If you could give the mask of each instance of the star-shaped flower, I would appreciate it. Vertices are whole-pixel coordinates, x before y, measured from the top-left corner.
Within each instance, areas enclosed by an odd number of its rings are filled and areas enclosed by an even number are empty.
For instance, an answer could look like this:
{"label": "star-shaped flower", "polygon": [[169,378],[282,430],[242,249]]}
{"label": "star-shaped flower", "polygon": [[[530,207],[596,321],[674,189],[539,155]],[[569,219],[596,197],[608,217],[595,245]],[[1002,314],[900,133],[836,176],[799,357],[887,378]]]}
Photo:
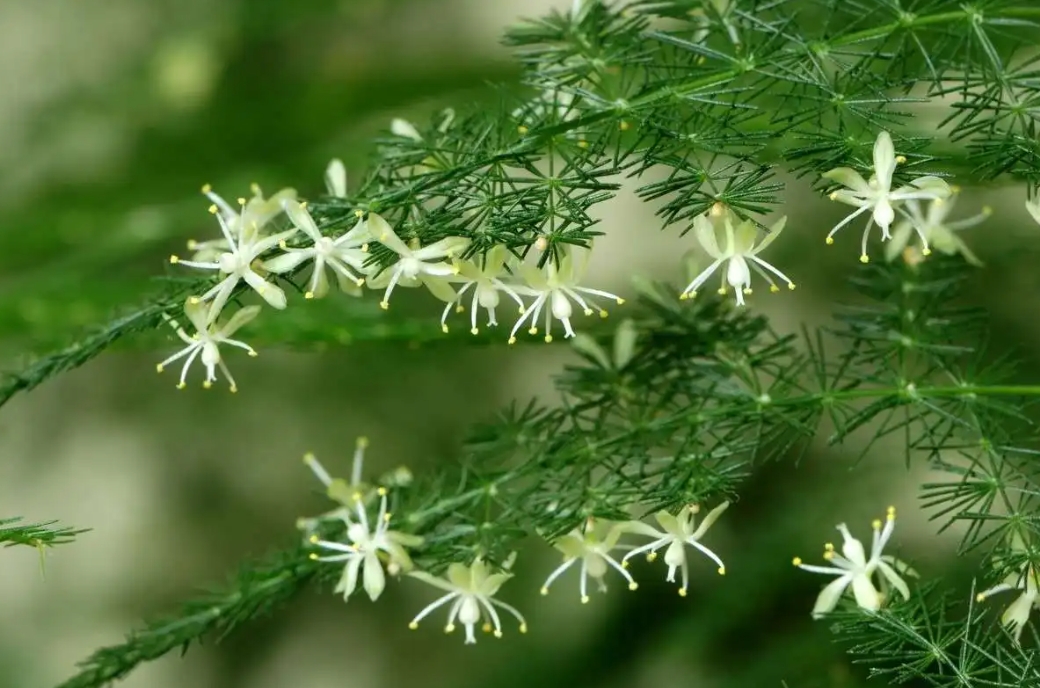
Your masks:
{"label": "star-shaped flower", "polygon": [[518,304],[521,314],[524,309],[523,301],[513,288],[500,279],[506,272],[507,260],[511,255],[506,247],[500,245],[493,248],[484,256],[482,268],[470,260],[457,262],[458,276],[446,278],[452,282],[462,283],[462,287],[454,294],[442,313],[441,324],[443,332],[449,331],[446,321],[451,311],[462,312],[466,309],[462,304],[463,296],[472,289],[470,308],[471,333],[475,335],[479,333],[477,322],[479,309],[483,308],[488,314],[488,326],[497,326],[496,309],[500,302],[500,292],[506,293]]}
{"label": "star-shaped flower", "polygon": [[[889,507],[883,529],[881,519],[872,522],[873,536],[870,558],[866,557],[862,543],[851,535],[845,523],[836,526],[844,540],[839,555],[832,544],[826,543],[823,557],[833,566],[805,565],[799,557],[794,557],[793,564],[806,571],[839,576],[836,580],[824,587],[817,599],[812,612],[814,618],[820,618],[834,609],[849,586],[859,607],[869,611],[877,611],[887,598],[887,586],[891,585],[907,600],[910,595],[909,588],[900,574],[916,577],[916,573],[907,565],[891,556],[881,554],[893,532],[895,523],[895,507]],[[873,579],[876,572],[881,576],[881,589],[876,588]]]}
{"label": "star-shaped flower", "polygon": [[405,547],[417,547],[423,543],[421,537],[388,529],[392,515],[387,510],[387,492],[385,488],[378,488],[380,503],[375,529],[370,528],[362,493],[355,493],[353,500],[355,506],[356,520],[346,519],[348,544],[323,540],[314,534],[308,539],[313,545],[339,553],[325,556],[312,553],[310,559],[322,562],[346,562],[343,575],[333,592],[343,593],[345,602],[356,588],[360,571],[363,578],[363,587],[373,602],[377,599],[385,587],[384,568],[378,554],[383,553],[387,556],[387,572],[394,576],[401,571],[409,571],[414,567]]}
{"label": "star-shaped flower", "polygon": [[208,389],[216,379],[216,368],[219,367],[230,384],[231,392],[237,392],[237,386],[220,353],[219,346],[225,344],[243,349],[251,356],[257,356],[256,351],[243,342],[230,338],[238,329],[253,319],[260,311],[260,306],[250,306],[239,309],[225,324],[218,324],[208,320],[205,305],[193,299],[189,298],[184,307],[184,313],[197,331],[194,335],[189,336],[174,319],[166,318],[174,329],[178,337],[186,344],[185,348],[171,356],[157,365],[157,371],[161,373],[167,365],[187,356],[177,387],[182,390],[186,385],[186,375],[192,363],[201,356],[202,363],[206,370],[206,376],[203,386]]}
{"label": "star-shaped flower", "polygon": [[[1018,597],[1007,608],[1001,618],[1001,623],[1011,631],[1016,642],[1020,642],[1020,637],[1023,629],[1028,622],[1032,609],[1040,609],[1040,574],[1028,559],[1019,571],[1008,574],[1002,583],[979,593],[976,598],[978,602],[982,602],[992,595],[1011,590],[1021,591]],[[1025,542],[1016,537],[1012,544],[1012,551],[1019,554],[1026,554]]]}
{"label": "star-shaped flower", "polygon": [[269,282],[257,272],[254,263],[259,257],[296,233],[296,228],[265,237],[261,233],[260,226],[255,222],[241,226],[237,233],[233,233],[223,214],[211,208],[219,223],[230,250],[220,254],[214,262],[185,261],[172,254],[169,262],[196,268],[215,271],[225,277],[216,285],[200,297],[191,297],[200,302],[212,301],[206,318],[210,321],[215,320],[240,281],[244,281],[272,306],[279,309],[287,307],[285,293],[277,286]]}
{"label": "star-shaped flower", "polygon": [[583,279],[587,260],[592,249],[573,249],[569,247],[560,250],[562,255],[558,266],[550,260],[544,270],[525,264],[518,265],[518,271],[527,285],[516,287],[517,292],[535,298],[532,304],[523,312],[510,333],[509,344],[515,343],[517,332],[526,322],[530,323],[529,334],[538,335],[538,319],[544,309],[545,342],[551,342],[553,338],[551,330],[554,318],[562,324],[567,338],[575,336],[571,321],[573,311],[572,302],[581,307],[586,317],[598,311],[601,317],[607,317],[607,311],[598,306],[590,297],[595,296],[611,299],[621,306],[625,299],[605,291],[578,286]]}
{"label": "star-shaped flower", "polygon": [[675,583],[675,571],[681,568],[682,584],[678,592],[682,596],[686,596],[689,582],[689,574],[685,546],[690,545],[704,554],[716,563],[720,575],[725,575],[725,565],[715,553],[699,542],[701,538],[710,527],[729,506],[729,501],[722,503],[707,514],[695,529],[695,516],[700,510],[699,505],[690,505],[683,508],[677,516],[664,511],[659,512],[654,516],[664,532],[636,520],[625,524],[625,531],[654,538],[649,544],[634,549],[627,553],[621,563],[626,566],[630,558],[644,552],[649,552],[647,559],[652,562],[656,557],[658,548],[667,547],[663,561],[669,566],[666,581]]}
{"label": "star-shaped flower", "polygon": [[589,518],[581,529],[577,528],[554,542],[553,546],[564,554],[564,562],[549,575],[541,589],[542,595],[547,595],[553,582],[576,563],[580,561],[580,581],[579,588],[581,603],[588,603],[587,580],[590,576],[596,579],[600,592],[606,592],[607,587],[603,579],[610,568],[614,568],[626,579],[630,590],[636,590],[638,585],[629,573],[610,553],[617,548],[619,539],[625,528],[624,524],[599,521]]}
{"label": "star-shaped flower", "polygon": [[679,297],[684,299],[696,296],[698,290],[723,263],[727,263],[719,293],[726,294],[728,286],[734,288],[738,305],[744,305],[744,295],[752,294],[751,281],[751,270],[769,281],[771,292],[780,291],[769,272],[785,282],[790,290],[796,286],[789,278],[769,263],[757,256],[780,236],[786,222],[786,216],[774,224],[769,233],[756,247],[758,232],[751,220],[745,221],[734,227],[734,222],[738,219],[729,210],[717,211],[723,215],[725,234],[725,247],[721,251],[717,242],[715,226],[706,215],[698,215],[694,221],[695,233],[700,244],[713,260],[709,266],[694,278]]}
{"label": "star-shaped flower", "polygon": [[[261,188],[256,184],[251,185],[252,199],[238,198],[239,210],[235,208],[212,190],[211,185],[202,186],[202,192],[211,202],[210,212],[222,216],[232,236],[237,236],[243,226],[256,225],[262,232],[270,222],[282,212],[282,203],[287,200],[296,200],[296,190],[289,188],[282,189],[268,199],[264,199]],[[225,235],[219,239],[200,242],[193,240],[187,242],[188,249],[194,252],[190,260],[197,262],[211,262],[217,259],[221,253],[228,251],[232,248]]]}
{"label": "star-shaped flower", "polygon": [[369,213],[367,224],[370,236],[400,256],[397,262],[369,281],[369,286],[373,288],[386,287],[380,306],[384,309],[389,308],[389,299],[396,286],[413,287],[424,285],[440,300],[450,303],[455,297],[454,290],[445,278],[458,274],[458,268],[445,261],[459,255],[468,246],[469,240],[461,237],[449,237],[424,247],[408,245],[402,241],[386,221],[375,213]]}
{"label": "star-shaped flower", "polygon": [[478,557],[469,567],[455,562],[448,567],[446,577],[442,579],[421,571],[414,571],[409,575],[447,592],[443,596],[434,601],[419,612],[409,625],[412,630],[417,629],[420,621],[439,607],[451,602],[445,632],[454,632],[456,620],[464,626],[466,635],[465,644],[476,643],[475,626],[485,619],[484,630],[493,632],[495,637],[502,637],[501,622],[496,607],[506,610],[516,618],[520,625],[519,631],[526,634],[527,626],[521,613],[513,607],[494,598],[499,589],[513,575],[505,572],[491,574],[487,565]]}
{"label": "star-shaped flower", "polygon": [[952,188],[953,194],[947,199],[935,199],[930,203],[926,212],[922,210],[918,201],[914,200],[907,201],[906,206],[908,217],[897,224],[893,231],[892,239],[886,246],[885,257],[889,262],[905,251],[914,231],[922,238],[922,247],[927,246],[945,255],[962,254],[968,263],[977,266],[983,266],[981,262],[959,236],[955,232],[977,225],[986,220],[992,213],[992,208],[987,206],[977,215],[951,223],[946,219],[955,206],[957,188]]}
{"label": "star-shaped flower", "polygon": [[289,247],[283,241],[280,245],[284,253],[263,263],[263,268],[272,273],[280,274],[291,271],[307,260],[313,260],[313,274],[305,298],[322,298],[328,293],[329,287],[326,268],[332,269],[341,291],[355,295],[360,295],[359,287],[366,281],[353,271],[363,272],[369,234],[365,221],[359,216],[355,227],[335,239],[321,234],[305,205],[294,201],[287,201],[283,207],[295,227],[304,233],[312,242],[312,246],[299,248]]}
{"label": "star-shaped flower", "polygon": [[[839,183],[848,188],[837,190],[830,194],[830,199],[858,207],[828,233],[826,242],[833,245],[833,235],[852,220],[869,211],[871,215],[862,238],[860,261],[868,262],[867,243],[871,229],[875,223],[882,229],[883,240],[890,239],[890,227],[895,218],[898,204],[910,200],[932,200],[949,197],[951,191],[946,181],[934,176],[924,176],[916,178],[907,185],[892,189],[893,174],[898,163],[905,162],[905,158],[896,155],[890,134],[883,130],[876,139],[873,152],[874,173],[868,182],[856,170],[846,167],[837,168],[823,174],[825,178]],[[927,238],[922,235],[924,254],[928,254]]]}

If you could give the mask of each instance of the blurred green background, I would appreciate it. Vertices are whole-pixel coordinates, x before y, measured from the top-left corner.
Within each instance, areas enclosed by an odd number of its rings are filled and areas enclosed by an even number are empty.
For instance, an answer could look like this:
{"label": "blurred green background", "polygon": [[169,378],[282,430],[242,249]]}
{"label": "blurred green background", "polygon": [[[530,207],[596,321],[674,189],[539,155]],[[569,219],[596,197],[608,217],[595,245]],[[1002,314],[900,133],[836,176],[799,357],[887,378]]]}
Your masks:
{"label": "blurred green background", "polygon": [[[359,171],[374,137],[396,116],[423,118],[436,107],[473,102],[489,94],[484,84],[518,79],[498,36],[515,19],[569,6],[571,0],[148,0],[0,0],[0,348],[6,368],[55,346],[152,289],[186,239],[216,233],[198,188],[207,181],[228,198],[244,195],[255,180],[269,193],[289,185],[305,196],[321,193],[323,167],[333,155]],[[401,342],[344,344],[332,334],[295,347],[256,339],[261,358],[229,357],[242,393],[174,388],[175,375],[155,376],[153,365],[177,348],[166,334],[139,338],[11,403],[0,411],[0,512],[94,529],[76,542],[50,552],[42,578],[35,551],[9,550],[0,555],[0,687],[54,686],[98,645],[115,643],[142,618],[169,611],[204,585],[219,584],[240,562],[295,542],[294,519],[327,508],[299,457],[311,450],[335,473],[347,474],[355,436],[370,436],[369,474],[404,463],[421,473],[451,461],[468,426],[514,398],[555,402],[550,376],[572,357],[565,346],[429,346]],[[939,539],[915,500],[922,469],[907,477],[900,442],[885,440],[854,468],[855,447],[815,449],[800,466],[770,465],[748,483],[740,501],[707,536],[729,567],[723,580],[706,561],[696,560],[691,595],[682,600],[664,580],[664,564],[634,566],[642,588],[631,594],[621,585],[581,606],[573,573],[542,599],[537,589],[558,558],[544,543],[529,542],[502,597],[526,612],[532,633],[466,647],[431,623],[412,633],[406,623],[435,593],[414,580],[392,583],[377,605],[360,596],[346,605],[329,590],[316,590],[224,641],[144,666],[122,684],[134,688],[300,688],[401,686],[698,686],[859,686],[865,670],[850,666],[809,611],[822,579],[791,569],[791,555],[814,556],[841,520],[861,535],[890,502],[901,509],[894,549],[928,575],[969,575],[951,557],[957,533]],[[960,212],[973,215],[984,200],[997,208],[999,217],[965,237],[985,262],[969,298],[990,308],[999,347],[1016,344],[1028,352],[1039,341],[1035,227],[1026,224],[1021,187],[965,192]],[[827,322],[832,302],[849,297],[842,278],[855,268],[857,240],[847,235],[825,253],[821,236],[841,214],[791,179],[786,240],[773,246],[771,259],[800,283],[793,295],[756,294],[750,307],[767,312],[780,332]],[[630,182],[607,209],[589,280],[627,294],[632,273],[679,282],[683,271],[673,258],[693,244],[670,229],[665,234]],[[424,294],[408,294],[435,334],[441,307]],[[1036,379],[1036,360],[1027,360],[1019,383]],[[264,311],[277,332],[277,319],[297,316]]]}

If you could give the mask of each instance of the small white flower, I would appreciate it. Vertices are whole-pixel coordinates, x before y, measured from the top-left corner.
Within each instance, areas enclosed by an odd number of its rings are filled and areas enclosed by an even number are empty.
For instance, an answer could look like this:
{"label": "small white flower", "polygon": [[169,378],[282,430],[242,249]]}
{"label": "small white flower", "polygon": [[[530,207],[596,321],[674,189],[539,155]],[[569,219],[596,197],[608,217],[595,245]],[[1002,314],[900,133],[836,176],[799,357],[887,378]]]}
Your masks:
{"label": "small white flower", "polygon": [[412,139],[413,141],[420,142],[424,139],[413,124],[401,118],[395,118],[391,120],[390,131],[396,136]]}
{"label": "small white flower", "polygon": [[359,288],[365,280],[353,271],[363,272],[369,233],[364,220],[359,217],[355,227],[335,239],[322,235],[305,205],[294,201],[286,201],[285,210],[294,226],[312,240],[311,247],[299,248],[287,247],[284,241],[279,245],[285,253],[263,262],[263,269],[278,274],[291,271],[307,260],[314,261],[312,278],[304,296],[308,299],[324,297],[328,293],[329,287],[326,268],[332,269],[341,291],[354,295],[360,295]]}
{"label": "small white flower", "polygon": [[[232,236],[237,237],[243,226],[256,225],[261,231],[276,217],[282,212],[282,203],[287,200],[296,200],[296,190],[289,188],[281,189],[269,199],[265,199],[258,184],[251,185],[252,199],[238,198],[239,211],[234,208],[212,190],[211,185],[202,186],[202,192],[211,202],[210,212],[215,214],[219,213],[224,219]],[[187,242],[188,249],[194,252],[190,260],[198,262],[210,262],[217,259],[221,253],[229,251],[232,247],[225,235],[219,239],[200,242],[193,240]]]}
{"label": "small white flower", "polygon": [[262,236],[259,225],[255,222],[241,226],[236,235],[232,232],[223,214],[211,208],[219,223],[230,250],[220,254],[214,262],[185,261],[173,254],[169,262],[196,268],[215,271],[220,275],[227,275],[220,282],[200,297],[191,297],[197,301],[206,302],[212,300],[207,318],[209,322],[215,320],[240,281],[244,281],[272,306],[279,309],[286,308],[286,298],[283,291],[256,272],[254,263],[260,256],[295,234],[297,230],[293,229],[266,237]]}
{"label": "small white flower", "polygon": [[343,593],[345,602],[357,587],[359,570],[363,578],[363,587],[373,602],[377,599],[385,587],[385,576],[379,552],[388,556],[387,571],[393,575],[400,571],[409,571],[414,567],[405,547],[416,547],[422,544],[423,538],[388,529],[392,514],[387,512],[387,490],[379,487],[380,506],[374,531],[370,527],[362,494],[358,492],[352,496],[356,509],[356,520],[346,518],[348,544],[322,540],[315,534],[308,539],[311,543],[324,549],[334,551],[339,554],[323,556],[313,553],[309,556],[313,560],[323,562],[346,562],[343,575],[333,592]]}
{"label": "small white flower", "polygon": [[1040,196],[1038,196],[1031,200],[1027,200],[1025,204],[1026,209],[1037,223],[1040,223]]}
{"label": "small white flower", "polygon": [[339,159],[334,159],[328,164],[325,175],[325,182],[329,195],[341,199],[346,197],[347,183],[347,173],[344,163]]}
{"label": "small white flower", "polygon": [[927,245],[945,255],[962,254],[968,263],[977,266],[983,266],[981,262],[964,242],[954,233],[963,229],[977,225],[987,219],[992,213],[992,209],[986,205],[978,215],[950,223],[945,219],[954,208],[957,190],[955,187],[949,199],[935,199],[929,204],[927,212],[923,212],[918,201],[913,200],[907,201],[906,206],[909,217],[897,224],[893,231],[892,240],[887,244],[885,254],[886,260],[891,261],[905,250],[914,231],[927,238]]}
{"label": "small white flower", "polygon": [[[864,547],[860,541],[852,537],[846,525],[841,523],[836,527],[843,537],[842,554],[837,554],[832,543],[826,543],[823,557],[833,566],[816,566],[803,564],[799,557],[794,557],[793,564],[806,571],[839,576],[836,580],[824,587],[817,599],[812,612],[814,618],[820,618],[834,609],[847,588],[851,587],[858,606],[869,611],[878,611],[887,596],[887,586],[891,585],[907,600],[910,596],[909,588],[897,570],[901,570],[904,575],[916,576],[915,572],[905,564],[891,556],[881,554],[892,534],[895,523],[895,507],[889,507],[883,529],[881,519],[872,522],[873,536],[870,558],[866,558]],[[876,572],[881,575],[881,591],[875,586],[873,579]]]}
{"label": "small white flower", "polygon": [[409,575],[448,592],[422,609],[410,623],[409,627],[414,630],[418,628],[419,622],[433,611],[450,602],[448,620],[444,630],[448,633],[454,632],[456,620],[464,625],[466,637],[465,644],[476,643],[475,625],[485,619],[482,630],[492,632],[496,638],[502,637],[501,622],[496,607],[506,610],[518,620],[520,633],[527,633],[527,625],[522,615],[513,607],[494,598],[499,589],[513,574],[503,572],[491,574],[487,565],[478,557],[469,567],[455,562],[449,566],[444,580],[420,571],[413,572]]}
{"label": "small white flower", "polygon": [[396,286],[413,287],[424,285],[441,301],[452,301],[455,297],[454,290],[445,278],[458,274],[458,268],[445,262],[445,258],[451,259],[460,254],[470,241],[460,237],[449,237],[424,247],[410,247],[401,240],[386,221],[375,213],[369,213],[367,225],[371,237],[399,255],[399,261],[368,281],[371,288],[386,288],[380,306],[384,309],[389,308],[389,299]]}
{"label": "small white flower", "polygon": [[521,313],[524,309],[523,302],[514,289],[499,278],[505,273],[507,260],[510,256],[507,247],[499,245],[491,249],[483,258],[483,267],[478,267],[473,261],[460,261],[457,265],[459,272],[458,276],[447,279],[452,282],[460,282],[464,285],[455,293],[443,311],[441,321],[442,331],[448,332],[446,320],[451,311],[462,312],[466,309],[462,304],[463,296],[472,289],[470,309],[471,333],[475,335],[479,333],[477,322],[479,308],[486,309],[488,316],[488,326],[497,326],[496,309],[500,302],[499,292],[506,292],[518,305]]}
{"label": "small white flower", "polygon": [[[1021,594],[1008,606],[1001,618],[1002,624],[1010,629],[1016,642],[1020,642],[1020,637],[1023,629],[1028,622],[1032,609],[1040,609],[1040,575],[1028,560],[1023,567],[1022,571],[1009,574],[1002,583],[979,593],[976,597],[978,602],[982,602],[990,596],[1004,591],[1021,590]],[[1025,553],[1025,545],[1021,540],[1016,538],[1012,545],[1012,550],[1021,553]]]}
{"label": "small white flower", "polygon": [[734,229],[733,222],[735,218],[730,211],[724,211],[725,247],[721,251],[717,241],[715,226],[706,215],[698,215],[693,222],[698,242],[714,261],[694,278],[679,296],[684,299],[696,296],[698,290],[723,263],[727,263],[719,293],[726,294],[728,285],[735,290],[737,305],[744,305],[744,295],[752,294],[751,281],[752,269],[768,281],[772,292],[780,291],[769,272],[787,283],[787,287],[793,290],[796,286],[789,278],[769,263],[757,256],[780,236],[786,222],[786,217],[781,218],[771,229],[768,235],[756,246],[758,232],[751,221],[743,221]]}
{"label": "small white flower", "polygon": [[190,336],[171,318],[166,318],[174,329],[177,335],[187,346],[157,365],[157,371],[161,373],[167,365],[187,356],[177,387],[182,390],[186,385],[186,375],[192,363],[201,355],[201,361],[206,370],[206,376],[203,386],[208,389],[216,379],[216,368],[219,367],[230,384],[231,392],[237,392],[237,386],[221,356],[218,346],[225,344],[243,349],[251,356],[257,356],[256,351],[243,342],[230,338],[238,329],[253,319],[260,311],[260,306],[250,306],[239,309],[226,323],[220,325],[207,319],[206,306],[189,298],[184,307],[185,315],[197,330],[195,334]]}
{"label": "small white flower", "polygon": [[636,590],[639,586],[625,568],[609,553],[618,546],[618,541],[624,529],[624,524],[614,524],[589,518],[583,528],[574,530],[552,543],[554,547],[564,553],[564,562],[549,575],[541,589],[541,594],[548,595],[550,585],[574,564],[580,561],[580,583],[579,588],[581,603],[588,603],[587,580],[589,576],[596,579],[600,592],[606,592],[607,587],[603,579],[611,566],[628,581],[629,590]]}
{"label": "small white flower", "polygon": [[[827,244],[833,244],[833,235],[851,221],[867,211],[872,213],[862,237],[860,261],[869,262],[866,248],[870,231],[875,223],[882,228],[883,239],[890,239],[890,227],[895,218],[897,203],[910,200],[933,200],[950,196],[950,188],[944,180],[933,176],[917,177],[910,184],[891,190],[893,174],[898,163],[905,162],[905,158],[895,155],[892,139],[888,132],[882,131],[876,139],[873,152],[874,166],[874,175],[867,181],[854,169],[846,167],[836,168],[823,174],[824,178],[838,182],[848,188],[838,190],[829,195],[832,199],[858,208],[831,230],[826,239]],[[929,250],[927,239],[919,230],[925,256]]]}
{"label": "small white flower", "polygon": [[[607,311],[599,307],[589,296],[596,296],[612,299],[621,306],[625,300],[609,292],[577,286],[583,278],[590,249],[573,249],[567,247],[562,249],[559,267],[550,260],[544,270],[524,264],[517,267],[526,284],[515,289],[522,294],[535,297],[534,301],[522,314],[515,324],[510,334],[509,343],[515,344],[517,332],[526,321],[530,323],[529,334],[538,335],[538,319],[544,308],[545,342],[552,342],[551,326],[554,319],[561,321],[567,338],[576,336],[570,320],[573,313],[572,301],[582,308],[585,315],[589,316],[598,310],[601,317],[607,317]],[[574,257],[574,250],[579,250],[578,258]]]}
{"label": "small white flower", "polygon": [[678,593],[682,596],[686,596],[689,582],[689,573],[685,550],[685,545],[690,545],[704,554],[718,565],[718,573],[723,576],[726,570],[723,562],[714,552],[699,542],[700,538],[729,506],[729,502],[723,502],[706,515],[699,526],[695,528],[695,516],[699,511],[699,505],[690,505],[682,509],[677,517],[663,510],[654,515],[664,532],[636,520],[625,525],[626,531],[654,538],[649,544],[631,550],[621,561],[626,567],[628,559],[638,554],[649,551],[647,561],[654,561],[658,549],[668,546],[663,560],[669,567],[666,580],[674,583],[676,569],[681,569],[682,583]]}
{"label": "small white flower", "polygon": [[342,506],[315,518],[302,518],[297,521],[297,528],[308,532],[314,529],[322,521],[331,519],[350,520],[349,509],[355,504],[354,495],[362,494],[362,501],[366,504],[370,502],[375,493],[371,486],[362,482],[362,474],[365,450],[368,445],[368,438],[359,436],[356,443],[351,474],[349,482],[341,478],[333,478],[313,453],[309,452],[302,459],[326,489],[326,496]]}

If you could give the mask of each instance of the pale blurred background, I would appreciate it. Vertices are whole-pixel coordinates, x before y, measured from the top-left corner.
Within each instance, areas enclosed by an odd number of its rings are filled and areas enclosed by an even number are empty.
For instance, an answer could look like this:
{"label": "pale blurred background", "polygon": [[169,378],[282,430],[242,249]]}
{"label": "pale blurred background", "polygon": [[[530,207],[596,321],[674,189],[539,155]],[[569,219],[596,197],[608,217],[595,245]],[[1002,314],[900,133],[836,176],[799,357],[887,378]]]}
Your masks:
{"label": "pale blurred background", "polygon": [[[215,232],[197,188],[207,181],[230,199],[256,181],[268,192],[291,185],[305,196],[320,193],[323,165],[334,155],[360,170],[371,138],[397,116],[423,118],[436,107],[485,98],[484,83],[519,77],[497,39],[516,18],[569,7],[571,0],[308,0],[0,0],[0,346],[6,367],[17,367],[24,353],[44,351],[141,295],[184,239]],[[293,544],[295,519],[327,508],[299,456],[313,450],[333,472],[346,474],[356,435],[370,436],[370,473],[404,463],[420,473],[450,461],[468,426],[514,398],[554,401],[550,378],[571,355],[565,346],[414,348],[402,345],[328,345],[289,352],[263,346],[260,359],[229,358],[242,392],[174,390],[175,377],[152,372],[173,346],[156,338],[109,354],[0,408],[0,514],[93,528],[77,542],[49,552],[43,578],[35,551],[0,551],[0,688],[33,688],[58,684],[97,646],[117,642],[143,618],[171,611],[200,588],[221,584],[241,561]],[[573,577],[560,580],[547,600],[537,590],[558,559],[551,549],[532,541],[502,597],[526,611],[532,632],[467,647],[433,623],[409,633],[406,623],[434,594],[416,581],[393,582],[377,605],[316,589],[227,639],[144,666],[122,684],[130,688],[303,688],[421,686],[725,687],[862,685],[863,667],[850,668],[809,612],[820,579],[791,570],[791,555],[814,553],[843,519],[866,536],[869,520],[893,502],[902,513],[897,549],[930,576],[958,570],[947,560],[956,538],[937,539],[915,499],[918,477],[907,478],[900,445],[885,442],[851,473],[855,448],[818,450],[797,468],[773,465],[749,483],[742,500],[712,531],[712,545],[726,560],[731,574],[720,580],[709,566],[695,566],[694,588],[684,601],[663,580],[663,565],[636,568],[643,587],[631,594],[620,585],[582,607]],[[821,238],[839,214],[791,180],[787,238],[772,247],[770,257],[801,285],[793,294],[756,293],[750,307],[767,312],[780,332],[826,322],[832,301],[850,297],[842,278],[855,268],[857,238],[846,236],[825,253]],[[999,344],[1034,349],[1039,336],[1035,226],[1026,225],[1021,187],[987,190],[998,217],[965,237],[986,263],[971,297],[990,306]],[[630,180],[603,222],[590,281],[630,296],[632,273],[679,283],[684,273],[674,257],[693,245],[639,204]],[[441,306],[425,296],[408,294],[436,327]],[[975,214],[984,197],[968,189],[960,203],[963,215]],[[1037,379],[1035,358],[1023,365],[1021,382]]]}

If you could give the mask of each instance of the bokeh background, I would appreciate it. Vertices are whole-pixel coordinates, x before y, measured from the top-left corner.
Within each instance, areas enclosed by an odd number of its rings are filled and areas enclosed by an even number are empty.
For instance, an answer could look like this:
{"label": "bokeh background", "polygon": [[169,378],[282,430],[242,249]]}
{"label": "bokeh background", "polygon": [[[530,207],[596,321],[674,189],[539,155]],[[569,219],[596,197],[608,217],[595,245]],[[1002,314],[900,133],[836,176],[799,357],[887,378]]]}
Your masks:
{"label": "bokeh background", "polygon": [[[519,74],[497,39],[516,19],[570,6],[570,0],[0,0],[0,351],[6,368],[60,343],[146,292],[187,238],[215,234],[198,187],[207,182],[232,199],[257,181],[268,193],[289,185],[305,196],[320,193],[323,167],[335,155],[357,171],[391,117],[423,118],[436,108],[488,98],[487,82],[514,82]],[[333,472],[347,473],[355,436],[370,436],[369,472],[406,464],[417,474],[451,462],[467,428],[513,398],[555,401],[550,377],[572,356],[566,346],[416,346],[400,341],[346,344],[335,339],[260,347],[260,359],[230,358],[242,393],[174,389],[175,377],[154,375],[154,364],[175,349],[166,335],[136,339],[12,402],[0,411],[0,514],[93,528],[75,543],[49,552],[44,577],[34,550],[0,552],[0,688],[54,686],[97,646],[116,642],[142,618],[167,612],[203,587],[218,584],[243,561],[294,543],[294,519],[327,508],[299,457],[313,450]],[[532,633],[466,647],[431,623],[415,634],[407,622],[434,594],[415,580],[392,584],[377,605],[359,597],[346,605],[329,590],[313,590],[227,639],[144,666],[123,683],[130,688],[296,688],[515,685],[617,687],[859,686],[865,679],[808,613],[821,579],[791,569],[792,554],[813,555],[842,520],[862,534],[890,502],[901,509],[895,547],[929,576],[949,575],[966,589],[970,568],[953,560],[956,532],[939,538],[915,500],[921,469],[905,470],[901,446],[885,441],[854,466],[857,447],[816,447],[802,463],[770,466],[749,482],[740,502],[711,530],[710,544],[727,562],[730,574],[723,580],[699,560],[687,600],[663,582],[663,564],[634,566],[643,587],[631,594],[621,585],[581,606],[572,577],[559,581],[548,599],[537,595],[542,579],[559,560],[545,543],[529,542],[502,597],[526,611]],[[966,216],[989,202],[1000,217],[966,236],[985,263],[968,298],[991,308],[998,351],[1017,344],[1026,355],[1021,382],[1036,380],[1037,317],[1036,228],[1025,220],[1022,188],[966,189],[960,206]],[[841,214],[791,179],[786,239],[771,248],[772,258],[801,285],[792,295],[755,295],[752,307],[767,312],[780,332],[826,323],[834,301],[849,298],[842,279],[855,265],[854,238],[825,253],[820,238]],[[693,244],[660,224],[630,191],[639,184],[628,180],[617,200],[606,207],[590,279],[625,294],[632,274],[680,282],[684,271],[674,258]],[[423,294],[406,297],[434,331],[441,306]]]}

